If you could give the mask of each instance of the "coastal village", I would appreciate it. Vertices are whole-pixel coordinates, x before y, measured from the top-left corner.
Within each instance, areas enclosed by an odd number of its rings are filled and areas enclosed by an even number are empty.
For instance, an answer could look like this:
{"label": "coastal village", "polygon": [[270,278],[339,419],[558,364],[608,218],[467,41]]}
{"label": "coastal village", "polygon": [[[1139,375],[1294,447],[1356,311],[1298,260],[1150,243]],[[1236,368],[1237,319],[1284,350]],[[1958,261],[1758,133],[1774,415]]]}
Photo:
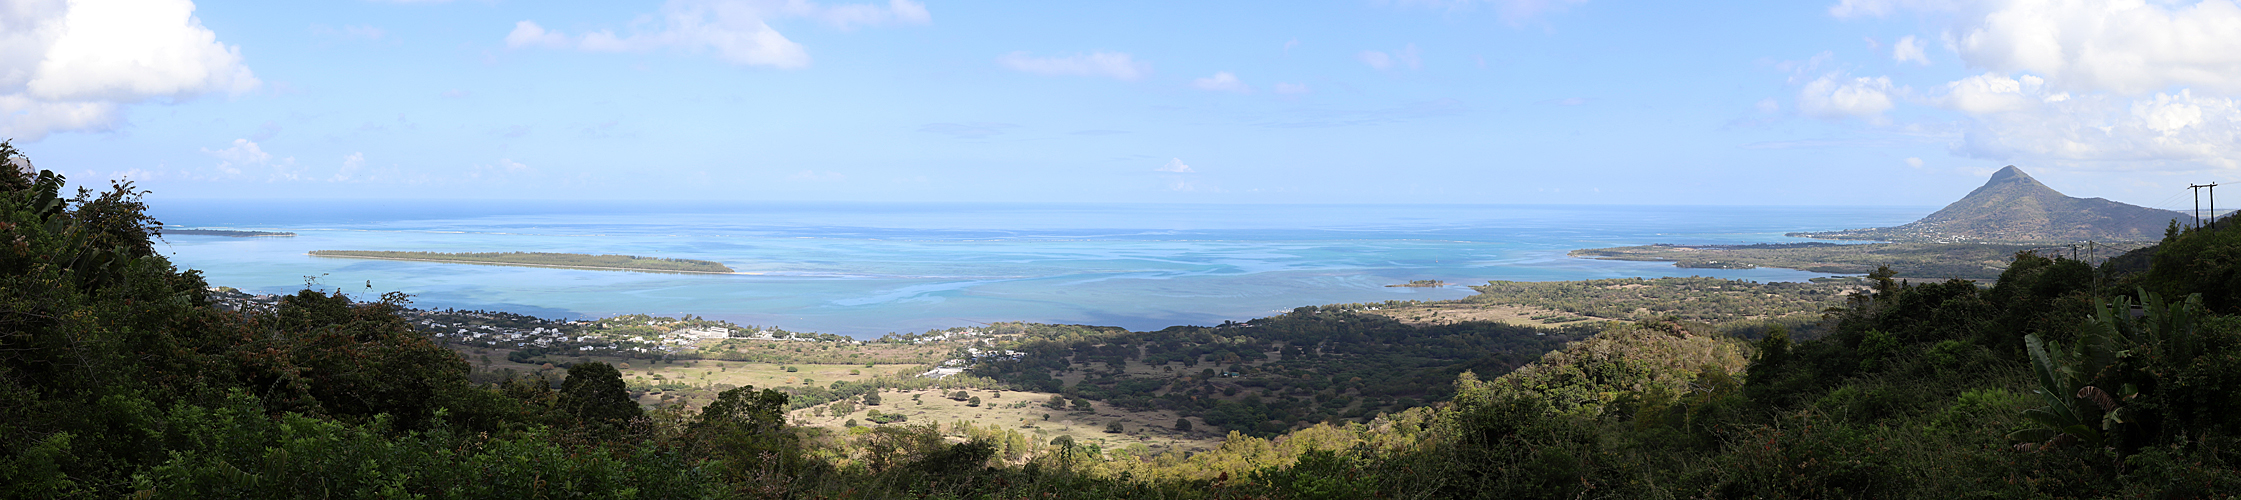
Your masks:
{"label": "coastal village", "polygon": [[[834,346],[860,346],[871,343],[925,346],[953,343],[969,343],[994,337],[991,332],[970,327],[935,330],[917,334],[892,334],[868,342],[834,334],[795,332],[769,327],[742,326],[722,321],[694,317],[674,318],[637,314],[597,319],[556,320],[500,311],[408,308],[401,312],[416,330],[430,334],[438,343],[453,347],[509,350],[517,360],[545,356],[595,356],[629,358],[678,358],[723,357],[716,352],[739,346],[726,341],[796,342]],[[253,294],[230,287],[210,287],[212,303],[221,310],[271,312],[277,308],[283,295]],[[960,373],[974,363],[1002,356],[1016,359],[1021,353],[965,347],[923,375],[938,378]]]}

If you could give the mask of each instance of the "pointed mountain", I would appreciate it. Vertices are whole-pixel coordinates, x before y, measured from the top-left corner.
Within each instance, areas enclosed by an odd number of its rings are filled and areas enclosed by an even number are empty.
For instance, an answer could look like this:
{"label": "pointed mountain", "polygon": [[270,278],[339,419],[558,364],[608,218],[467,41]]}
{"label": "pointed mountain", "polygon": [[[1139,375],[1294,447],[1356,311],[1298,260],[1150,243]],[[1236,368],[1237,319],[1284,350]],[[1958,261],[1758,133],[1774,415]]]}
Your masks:
{"label": "pointed mountain", "polygon": [[1997,171],[1984,185],[1938,211],[1912,223],[1894,227],[1790,234],[1808,238],[1908,242],[2008,242],[2157,241],[2172,220],[2191,221],[2191,216],[2179,212],[2142,207],[2096,198],[2071,198],[2043,184],[2013,165]]}

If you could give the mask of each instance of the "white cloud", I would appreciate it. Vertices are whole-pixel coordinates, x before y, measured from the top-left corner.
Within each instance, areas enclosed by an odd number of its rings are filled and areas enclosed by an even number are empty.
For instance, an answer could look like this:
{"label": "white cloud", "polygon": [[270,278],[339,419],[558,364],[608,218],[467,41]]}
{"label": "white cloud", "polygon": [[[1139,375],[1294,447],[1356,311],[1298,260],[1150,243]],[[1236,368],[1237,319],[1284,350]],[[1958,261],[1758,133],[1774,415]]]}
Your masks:
{"label": "white cloud", "polygon": [[1799,91],[1797,107],[1800,112],[1808,116],[1833,119],[1852,118],[1863,118],[1880,122],[1882,113],[1893,107],[1892,93],[1903,91],[1895,87],[1887,77],[1865,77],[1851,78],[1835,73],[1829,73],[1806,84]]}
{"label": "white cloud", "polygon": [[1160,167],[1154,170],[1158,172],[1179,173],[1197,173],[1190,166],[1182,162],[1179,158],[1175,158]]}
{"label": "white cloud", "polygon": [[909,0],[891,0],[885,8],[867,4],[855,4],[827,7],[819,6],[803,0],[791,0],[783,3],[787,13],[820,20],[842,29],[851,29],[858,25],[873,26],[892,24],[929,24],[931,19],[930,13],[921,2]]}
{"label": "white cloud", "polygon": [[236,139],[228,147],[217,150],[202,148],[201,152],[219,159],[216,170],[225,177],[235,177],[245,174],[244,168],[255,167],[263,167],[272,171],[271,180],[293,180],[300,177],[301,169],[295,166],[295,160],[292,156],[275,160],[275,156],[264,151],[259,144],[247,139]]}
{"label": "white cloud", "polygon": [[514,177],[521,174],[535,174],[536,170],[528,165],[506,158],[502,158],[492,165],[475,164],[466,174],[466,178],[471,180],[498,179],[504,179]]}
{"label": "white cloud", "polygon": [[368,25],[346,25],[338,29],[322,24],[313,24],[310,29],[313,34],[327,36],[350,39],[379,40],[384,39],[387,35],[386,31],[380,28]]}
{"label": "white cloud", "polygon": [[1305,84],[1296,84],[1279,82],[1274,87],[1274,91],[1279,94],[1290,95],[1299,95],[1311,93],[1311,89]]}
{"label": "white cloud", "polygon": [[515,28],[505,38],[506,45],[511,48],[532,47],[563,48],[570,46],[569,38],[562,34],[545,30],[542,26],[532,21],[524,20],[516,23]]}
{"label": "white cloud", "polygon": [[2028,73],[2041,76],[2054,87],[2068,91],[2107,91],[2130,95],[2145,95],[2184,87],[2221,92],[2241,92],[2241,24],[2241,7],[2231,0],[2207,0],[2192,2],[2125,0],[1845,0],[1828,10],[1836,17],[1889,16],[1904,11],[1933,14],[1949,23],[1947,43],[1968,66],[2008,74]]}
{"label": "white cloud", "polygon": [[271,160],[271,155],[263,151],[259,145],[246,139],[236,139],[229,148],[214,151],[203,147],[202,152],[220,159],[219,169],[228,173],[240,173],[236,165],[261,165]]}
{"label": "white cloud", "polygon": [[1921,159],[1917,157],[1910,157],[1905,159],[1902,161],[1911,167],[1919,168],[1923,166],[1925,162]]}
{"label": "white cloud", "polygon": [[804,181],[832,182],[845,180],[846,175],[835,172],[818,172],[811,170],[803,170],[790,176],[789,179]]}
{"label": "white cloud", "polygon": [[1192,83],[1193,87],[1203,90],[1242,93],[1251,93],[1254,89],[1249,85],[1244,83],[1233,74],[1228,72],[1218,72],[1212,76],[1194,79]]}
{"label": "white cloud", "polygon": [[1404,66],[1410,69],[1421,69],[1422,65],[1419,49],[1413,44],[1406,45],[1403,49],[1389,53],[1384,51],[1366,50],[1358,53],[1356,58],[1375,69],[1386,70],[1398,66]]}
{"label": "white cloud", "polygon": [[1903,63],[1911,61],[1924,65],[1931,64],[1925,52],[1925,43],[1911,35],[1900,38],[1893,48],[1893,57],[1896,62]]}
{"label": "white cloud", "polygon": [[27,0],[0,5],[0,87],[0,134],[34,142],[55,131],[94,131],[115,129],[120,119],[119,106],[157,98],[179,102],[212,92],[243,93],[257,89],[262,84],[243,63],[237,47],[224,45],[192,15],[195,7],[189,0],[82,0],[66,3],[60,0]]}
{"label": "white cloud", "polygon": [[2020,78],[2011,78],[1995,73],[1986,73],[1947,83],[1945,95],[1934,100],[1937,105],[1973,115],[2019,111],[2032,106],[2034,101],[2045,99],[2040,95],[2044,81],[2036,76],[2025,75]]}
{"label": "white cloud", "polygon": [[1781,107],[1778,101],[1773,98],[1765,98],[1756,103],[1754,107],[1760,112],[1770,114],[1780,111]]}
{"label": "white cloud", "polygon": [[2102,93],[2075,95],[2050,89],[2037,78],[2027,75],[2015,79],[1987,73],[1952,83],[1935,103],[1971,116],[1961,140],[1952,146],[1957,155],[2006,161],[2057,161],[2082,166],[2122,169],[2165,169],[2190,170],[2205,165],[2226,168],[2241,167],[2241,99],[2198,95],[2188,90],[2133,99]]}
{"label": "white cloud", "polygon": [[504,39],[509,47],[573,48],[593,52],[639,52],[669,48],[697,51],[713,51],[720,59],[738,65],[798,68],[807,66],[810,60],[805,48],[773,29],[766,21],[782,18],[804,18],[817,20],[843,30],[891,24],[929,24],[930,15],[922,3],[911,0],[890,0],[885,6],[858,4],[829,6],[803,0],[669,0],[658,13],[638,25],[656,28],[620,36],[610,30],[596,30],[574,37],[544,27],[530,20],[519,21]]}
{"label": "white cloud", "polygon": [[[1845,0],[1829,9],[1837,17],[1882,17],[1907,12],[1947,24],[1944,45],[1966,66],[1985,72],[1947,83],[1919,101],[1961,113],[1961,138],[1951,146],[1956,155],[2013,162],[2048,162],[2076,169],[2156,169],[2180,171],[2241,167],[2241,56],[2241,7],[2231,0],[2173,1],[2113,0],[1984,0],[1957,2],[1922,0]],[[1894,50],[1893,59],[1912,61],[1912,53]]]}
{"label": "white cloud", "polygon": [[1357,58],[1374,69],[1382,70],[1389,69],[1392,65],[1392,57],[1388,54],[1381,51],[1365,50],[1357,54]]}
{"label": "white cloud", "polygon": [[1130,54],[1117,52],[1100,52],[1052,57],[1035,57],[1024,51],[1017,51],[998,57],[998,63],[1010,69],[1035,74],[1059,76],[1092,76],[1107,77],[1127,81],[1139,80],[1151,72],[1150,64],[1134,60]]}
{"label": "white cloud", "polygon": [[1398,5],[1418,6],[1453,11],[1466,11],[1475,9],[1478,5],[1486,5],[1494,9],[1502,19],[1512,24],[1518,24],[1544,15],[1563,11],[1571,5],[1585,3],[1587,0],[1397,0]]}
{"label": "white cloud", "polygon": [[344,182],[351,181],[357,172],[364,166],[365,160],[364,156],[362,152],[355,152],[345,158],[331,181]]}
{"label": "white cloud", "polygon": [[1958,0],[1842,0],[1828,9],[1832,16],[1842,18],[1865,17],[1884,17],[1902,10],[1925,11],[1957,11],[1967,6],[1967,2]]}
{"label": "white cloud", "polygon": [[2228,0],[2208,0],[2181,7],[2137,0],[2013,0],[1978,19],[1964,19],[1954,45],[1960,56],[1972,66],[2003,72],[2039,74],[2058,89],[2085,91],[2109,91],[2136,95],[2167,90],[2174,86],[2188,86],[2223,92],[2241,92],[2241,29],[2241,8]]}

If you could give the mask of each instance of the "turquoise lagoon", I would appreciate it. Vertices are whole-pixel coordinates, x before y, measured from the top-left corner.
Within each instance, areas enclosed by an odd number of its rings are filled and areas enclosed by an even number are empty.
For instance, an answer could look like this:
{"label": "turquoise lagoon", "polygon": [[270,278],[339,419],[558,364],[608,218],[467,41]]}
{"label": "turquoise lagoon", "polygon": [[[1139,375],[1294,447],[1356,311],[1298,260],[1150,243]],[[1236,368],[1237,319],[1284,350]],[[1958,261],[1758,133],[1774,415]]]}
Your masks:
{"label": "turquoise lagoon", "polygon": [[[1721,270],[1679,269],[1668,264],[1574,259],[1564,255],[1570,249],[1656,243],[1723,244],[1799,241],[1784,232],[1886,226],[1914,220],[1935,207],[1796,207],[1425,205],[1242,205],[923,203],[687,203],[532,201],[304,201],[154,200],[155,216],[172,227],[293,231],[293,238],[166,237],[158,248],[182,268],[202,269],[210,283],[262,293],[292,293],[309,285],[367,297],[394,290],[412,294],[418,307],[501,310],[557,318],[598,317],[622,314],[695,315],[749,324],[863,337],[1002,321],[1097,324],[1147,329],[1264,317],[1304,305],[1460,298],[1472,293],[1468,288],[1392,288],[1385,285],[1430,278],[1460,283],[1697,275],[1763,281],[1796,281],[1823,275],[1784,269]],[[520,251],[639,255],[719,261],[746,275],[693,275],[317,258],[305,254],[321,249],[462,252]]]}

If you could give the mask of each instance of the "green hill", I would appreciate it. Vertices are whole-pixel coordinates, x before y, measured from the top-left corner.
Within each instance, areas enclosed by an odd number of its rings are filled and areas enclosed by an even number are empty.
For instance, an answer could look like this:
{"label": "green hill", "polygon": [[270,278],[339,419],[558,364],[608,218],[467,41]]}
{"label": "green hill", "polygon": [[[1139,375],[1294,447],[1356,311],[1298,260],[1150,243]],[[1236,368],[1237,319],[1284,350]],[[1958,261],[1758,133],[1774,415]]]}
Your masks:
{"label": "green hill", "polygon": [[2098,198],[2074,198],[2063,194],[2034,179],[2013,165],[1996,172],[1987,183],[1937,212],[1909,224],[1894,227],[1793,233],[1789,236],[1826,239],[1948,243],[1973,242],[2009,242],[2032,243],[2102,241],[2153,241],[2160,238],[2172,219],[2190,220],[2188,214],[2136,206]]}

